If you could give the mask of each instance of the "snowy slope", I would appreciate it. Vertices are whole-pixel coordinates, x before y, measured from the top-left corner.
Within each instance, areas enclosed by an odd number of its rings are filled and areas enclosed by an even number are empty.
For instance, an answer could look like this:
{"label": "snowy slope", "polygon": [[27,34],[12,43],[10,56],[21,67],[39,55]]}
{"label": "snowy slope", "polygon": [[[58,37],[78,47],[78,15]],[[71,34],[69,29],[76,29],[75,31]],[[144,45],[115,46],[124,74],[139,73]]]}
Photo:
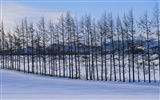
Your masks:
{"label": "snowy slope", "polygon": [[54,100],[83,100],[113,100],[159,100],[160,96],[159,88],[159,83],[131,83],[115,82],[95,81],[91,81],[79,80],[63,78],[52,77],[46,76],[36,75],[20,72],[2,69],[0,69],[1,75],[1,94],[0,96],[1,100],[5,100],[9,99],[14,100],[49,100],[47,99]]}

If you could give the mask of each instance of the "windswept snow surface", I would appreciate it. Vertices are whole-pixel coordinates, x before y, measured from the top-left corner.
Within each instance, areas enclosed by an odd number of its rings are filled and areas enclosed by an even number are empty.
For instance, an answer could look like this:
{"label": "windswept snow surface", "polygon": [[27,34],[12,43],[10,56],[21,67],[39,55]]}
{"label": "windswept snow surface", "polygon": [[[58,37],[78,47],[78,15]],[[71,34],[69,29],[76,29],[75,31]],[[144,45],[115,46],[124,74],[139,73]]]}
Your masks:
{"label": "windswept snow surface", "polygon": [[132,83],[124,82],[126,83],[120,82],[115,82],[95,81],[91,81],[81,80],[62,78],[54,77],[37,75],[20,72],[10,70],[0,69],[1,74],[1,82],[0,80],[1,88],[0,95],[1,100],[8,100],[6,99],[15,100],[49,100],[47,99],[54,100],[105,100],[160,100],[160,91],[159,83],[142,83],[144,82],[137,83],[139,82]]}

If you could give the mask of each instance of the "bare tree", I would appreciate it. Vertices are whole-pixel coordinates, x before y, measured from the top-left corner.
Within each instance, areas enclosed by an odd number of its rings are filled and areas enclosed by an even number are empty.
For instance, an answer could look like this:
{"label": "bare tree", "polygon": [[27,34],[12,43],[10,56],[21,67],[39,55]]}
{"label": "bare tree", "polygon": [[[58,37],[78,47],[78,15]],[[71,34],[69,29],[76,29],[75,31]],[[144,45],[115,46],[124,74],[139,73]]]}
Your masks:
{"label": "bare tree", "polygon": [[118,16],[117,18],[116,27],[117,32],[118,44],[118,59],[119,73],[119,79],[121,82],[121,65],[120,60],[121,62],[121,43],[122,43],[120,39],[121,32],[122,30],[122,25],[121,20]]}
{"label": "bare tree", "polygon": [[2,66],[3,70],[5,66],[4,64],[5,60],[4,61],[5,54],[4,52],[5,48],[4,50],[5,46],[4,48],[5,43],[4,45],[5,37],[3,22],[2,21],[1,26],[1,38],[2,50]]}
{"label": "bare tree", "polygon": [[32,66],[32,73],[36,72],[34,71],[35,67],[34,63],[35,59],[34,57],[35,53],[34,54],[35,46],[35,36],[34,31],[35,31],[33,27],[33,24],[31,22],[28,28],[28,30],[31,36],[31,44],[30,42],[31,46],[31,52]]}
{"label": "bare tree", "polygon": [[151,82],[151,78],[150,69],[150,56],[149,45],[150,41],[149,43],[149,38],[151,30],[150,31],[151,27],[151,22],[149,21],[147,11],[142,18],[141,16],[139,23],[138,21],[139,30],[140,29],[144,34],[145,32],[147,39],[146,37],[147,41],[146,39],[147,43],[147,53],[148,67],[148,75],[149,73],[148,77],[150,83]]}
{"label": "bare tree", "polygon": [[155,7],[154,8],[153,21],[153,27],[157,28],[156,29],[155,33],[156,33],[158,41],[158,52],[159,66],[159,83],[160,81],[160,32],[159,34],[160,30],[160,27],[159,29],[160,25],[160,14],[159,3],[156,3]]}
{"label": "bare tree", "polygon": [[13,48],[14,50],[13,45],[13,37],[11,32],[9,30],[8,35],[9,41],[9,45],[10,49],[9,47],[10,51],[9,49],[10,60],[10,64],[12,71],[14,69],[13,56]]}
{"label": "bare tree", "polygon": [[133,76],[132,74],[133,78],[133,82],[135,82],[135,76],[134,72],[135,74],[134,69],[135,68],[134,61],[134,48],[135,44],[134,46],[135,39],[134,38],[135,34],[134,36],[135,32],[135,30],[134,21],[133,10],[131,9],[129,12],[128,18],[129,24],[129,31],[131,34],[131,38],[132,42],[131,43],[132,47],[131,45],[132,50],[131,48],[132,52],[132,72]]}
{"label": "bare tree", "polygon": [[[115,50],[114,37],[114,33],[115,35],[114,30],[114,21],[112,15],[112,13],[109,13],[108,16],[108,20],[107,18],[108,23],[108,27],[110,35],[111,45],[112,48],[110,54],[111,52],[111,58],[113,61],[113,65],[114,77],[115,82],[117,80],[116,75],[117,77],[116,73],[116,69],[115,58]],[[113,76],[109,77],[111,78]],[[112,62],[111,61],[111,63],[112,63]],[[111,65],[111,67],[112,67],[112,66]],[[112,71],[112,70],[111,69],[111,71]],[[112,79],[110,79],[110,80],[111,80]]]}
{"label": "bare tree", "polygon": [[40,35],[41,33],[42,38],[43,50],[42,48],[43,52],[43,63],[42,70],[42,74],[47,74],[46,71],[46,47],[45,49],[46,45],[46,33],[47,33],[45,21],[43,16],[37,25],[38,27],[38,31]]}
{"label": "bare tree", "polygon": [[[127,51],[126,49],[127,53],[128,63],[127,61],[128,65],[128,66],[129,72],[128,70],[129,76],[129,82],[131,82],[131,70],[130,57],[130,42],[129,44],[130,40],[129,27],[129,23],[127,19],[126,15],[124,15],[124,21],[123,19],[124,27],[125,39],[125,43],[127,46]],[[126,44],[126,42],[127,42],[127,43]]]}

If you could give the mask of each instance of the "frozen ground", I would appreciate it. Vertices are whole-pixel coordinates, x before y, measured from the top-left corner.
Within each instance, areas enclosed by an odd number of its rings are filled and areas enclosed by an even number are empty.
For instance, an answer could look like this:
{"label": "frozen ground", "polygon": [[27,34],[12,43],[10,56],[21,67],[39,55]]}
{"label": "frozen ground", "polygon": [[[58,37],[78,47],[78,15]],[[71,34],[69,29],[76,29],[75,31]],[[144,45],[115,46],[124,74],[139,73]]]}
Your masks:
{"label": "frozen ground", "polygon": [[20,72],[2,69],[0,69],[1,74],[1,82],[0,80],[1,86],[1,90],[0,95],[1,100],[5,100],[9,99],[14,100],[49,100],[47,99],[54,100],[82,100],[102,100],[100,99],[107,100],[160,100],[160,91],[159,83],[142,83],[144,82],[136,83],[132,83],[114,82],[96,81],[92,81],[80,80],[63,78],[53,77],[46,76],[36,75]]}

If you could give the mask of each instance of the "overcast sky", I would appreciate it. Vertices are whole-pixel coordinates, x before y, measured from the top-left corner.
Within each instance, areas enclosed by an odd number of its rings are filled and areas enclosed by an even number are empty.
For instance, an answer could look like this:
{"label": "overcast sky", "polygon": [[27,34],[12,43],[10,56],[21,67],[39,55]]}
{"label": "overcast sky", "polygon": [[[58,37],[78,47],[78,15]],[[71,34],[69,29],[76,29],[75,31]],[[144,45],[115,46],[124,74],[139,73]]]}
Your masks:
{"label": "overcast sky", "polygon": [[44,16],[47,21],[50,19],[56,22],[61,15],[61,14],[65,14],[68,11],[70,11],[73,16],[76,17],[80,18],[82,16],[87,14],[92,16],[91,17],[96,19],[97,21],[101,16],[103,12],[105,12],[109,13],[112,12],[113,16],[116,17],[117,15],[122,16],[126,13],[132,8],[134,13],[135,19],[137,19],[138,20],[140,16],[141,16],[146,12],[148,12],[149,18],[151,18],[153,13],[153,8],[157,0],[1,0],[1,19],[3,19],[4,25],[6,30],[11,29],[12,31],[15,24],[20,22],[24,17],[27,17],[29,21],[33,22],[37,22],[40,18],[42,16]]}

